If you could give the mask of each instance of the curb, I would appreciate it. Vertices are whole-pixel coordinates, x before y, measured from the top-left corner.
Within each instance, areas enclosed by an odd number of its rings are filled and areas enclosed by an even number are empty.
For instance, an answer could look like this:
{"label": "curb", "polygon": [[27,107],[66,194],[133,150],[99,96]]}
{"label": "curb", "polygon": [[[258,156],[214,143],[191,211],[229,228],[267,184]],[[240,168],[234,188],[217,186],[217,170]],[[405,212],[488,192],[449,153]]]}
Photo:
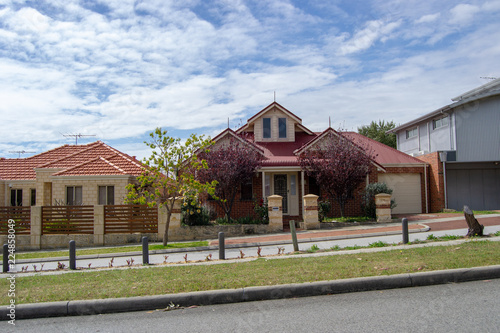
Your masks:
{"label": "curb", "polygon": [[[15,319],[24,319],[82,315],[91,315],[122,312],[144,311],[167,308],[171,304],[187,307],[194,305],[209,305],[290,298],[295,297],[304,297],[366,291],[425,286],[450,283],[455,283],[500,278],[500,265],[444,270],[438,271],[359,278],[273,286],[263,286],[234,289],[194,292],[153,296],[142,296],[125,298],[67,301],[45,303],[23,304],[15,306]],[[0,309],[0,320],[9,320],[10,309],[3,305]]]}

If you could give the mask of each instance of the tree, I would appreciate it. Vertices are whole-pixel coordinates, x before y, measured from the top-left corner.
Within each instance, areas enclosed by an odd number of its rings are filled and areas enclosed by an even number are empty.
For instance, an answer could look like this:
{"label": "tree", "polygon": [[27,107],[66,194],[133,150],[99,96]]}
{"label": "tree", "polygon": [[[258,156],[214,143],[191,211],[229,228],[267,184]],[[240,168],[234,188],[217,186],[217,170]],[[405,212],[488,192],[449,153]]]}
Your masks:
{"label": "tree", "polygon": [[128,185],[127,203],[147,204],[152,207],[157,206],[167,207],[167,219],[163,241],[165,247],[168,242],[168,231],[175,202],[188,193],[208,192],[212,193],[217,182],[203,183],[194,178],[196,172],[207,167],[206,161],[198,158],[195,152],[206,151],[213,141],[192,134],[183,144],[180,139],[167,136],[167,131],[157,128],[150,135],[152,141],[144,143],[153,150],[151,156],[144,161],[148,167],[137,179],[137,183]]}
{"label": "tree", "polygon": [[353,198],[354,192],[365,179],[370,172],[371,162],[373,157],[369,150],[363,149],[358,145],[332,130],[326,134],[322,141],[318,143],[314,146],[301,152],[298,157],[301,166],[309,176],[313,177],[323,190],[334,200],[339,204],[342,218],[345,214],[345,207],[348,201]]}
{"label": "tree", "polygon": [[256,170],[261,166],[262,160],[262,155],[247,143],[235,137],[231,137],[231,139],[215,147],[208,152],[200,154],[200,158],[203,158],[207,162],[208,168],[198,171],[197,178],[203,182],[211,182],[216,181],[217,185],[214,192],[216,197],[218,197],[217,203],[224,211],[226,220],[230,222],[232,207],[241,184],[251,181]]}
{"label": "tree", "polygon": [[395,149],[397,148],[396,143],[396,136],[394,133],[388,134],[386,132],[396,127],[393,121],[387,122],[379,120],[379,122],[372,121],[369,125],[365,125],[361,127],[358,127],[358,133],[359,133],[367,137],[382,143]]}

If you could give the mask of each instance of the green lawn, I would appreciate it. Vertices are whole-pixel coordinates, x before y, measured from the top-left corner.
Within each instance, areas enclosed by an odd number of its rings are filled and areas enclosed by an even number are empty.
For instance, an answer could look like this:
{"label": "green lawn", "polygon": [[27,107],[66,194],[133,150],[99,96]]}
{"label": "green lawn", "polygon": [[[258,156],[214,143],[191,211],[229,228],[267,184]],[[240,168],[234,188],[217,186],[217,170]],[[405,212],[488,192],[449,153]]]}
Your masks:
{"label": "green lawn", "polygon": [[[404,273],[500,264],[500,242],[480,241],[471,241],[460,245],[419,248],[372,253],[352,254],[307,258],[296,255],[288,259],[276,260],[261,258],[251,262],[227,263],[215,265],[178,266],[170,264],[140,269],[110,270],[97,270],[56,275],[16,276],[16,296],[17,304],[56,301],[94,299],[151,295],[196,291],[307,282]],[[8,290],[8,279],[0,279],[0,290]],[[0,295],[0,304],[7,304],[9,300],[6,292]]]}

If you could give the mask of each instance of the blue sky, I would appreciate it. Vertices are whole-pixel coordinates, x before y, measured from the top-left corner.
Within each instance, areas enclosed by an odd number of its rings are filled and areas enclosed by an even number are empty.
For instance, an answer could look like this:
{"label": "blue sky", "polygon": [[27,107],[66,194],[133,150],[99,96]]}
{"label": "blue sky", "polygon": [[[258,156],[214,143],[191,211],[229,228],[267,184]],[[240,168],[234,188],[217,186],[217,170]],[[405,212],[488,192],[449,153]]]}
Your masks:
{"label": "blue sky", "polygon": [[219,0],[76,1],[70,0],[26,1],[0,0],[0,112],[1,118],[0,157],[18,157],[10,151],[22,150],[39,152],[75,141],[62,134],[96,135],[81,138],[78,143],[88,143],[99,139],[129,154],[143,158],[150,153],[144,142],[156,126],[166,128],[171,136],[186,137],[192,133],[214,136],[226,127],[229,117],[230,127],[235,128],[273,101],[275,91],[277,102],[302,118],[305,126],[315,131],[325,130],[331,117],[332,127],[356,131],[358,127],[380,119],[401,124],[450,103],[453,97],[488,82],[484,77],[500,77],[500,0],[442,1],[385,0],[363,1]]}

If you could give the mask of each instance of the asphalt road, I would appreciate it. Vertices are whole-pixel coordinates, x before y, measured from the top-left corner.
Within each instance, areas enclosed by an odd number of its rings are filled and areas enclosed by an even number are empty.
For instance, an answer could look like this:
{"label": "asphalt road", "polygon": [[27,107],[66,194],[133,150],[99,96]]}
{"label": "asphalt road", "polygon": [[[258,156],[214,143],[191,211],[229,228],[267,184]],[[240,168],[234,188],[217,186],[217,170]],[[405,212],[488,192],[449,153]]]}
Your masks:
{"label": "asphalt road", "polygon": [[390,332],[498,332],[500,325],[500,302],[498,298],[500,294],[500,279],[492,280],[401,289],[279,300],[230,304],[164,311],[137,312],[92,316],[69,317],[23,320],[18,320],[14,328],[6,322],[0,322],[0,331],[5,332],[198,332]]}

